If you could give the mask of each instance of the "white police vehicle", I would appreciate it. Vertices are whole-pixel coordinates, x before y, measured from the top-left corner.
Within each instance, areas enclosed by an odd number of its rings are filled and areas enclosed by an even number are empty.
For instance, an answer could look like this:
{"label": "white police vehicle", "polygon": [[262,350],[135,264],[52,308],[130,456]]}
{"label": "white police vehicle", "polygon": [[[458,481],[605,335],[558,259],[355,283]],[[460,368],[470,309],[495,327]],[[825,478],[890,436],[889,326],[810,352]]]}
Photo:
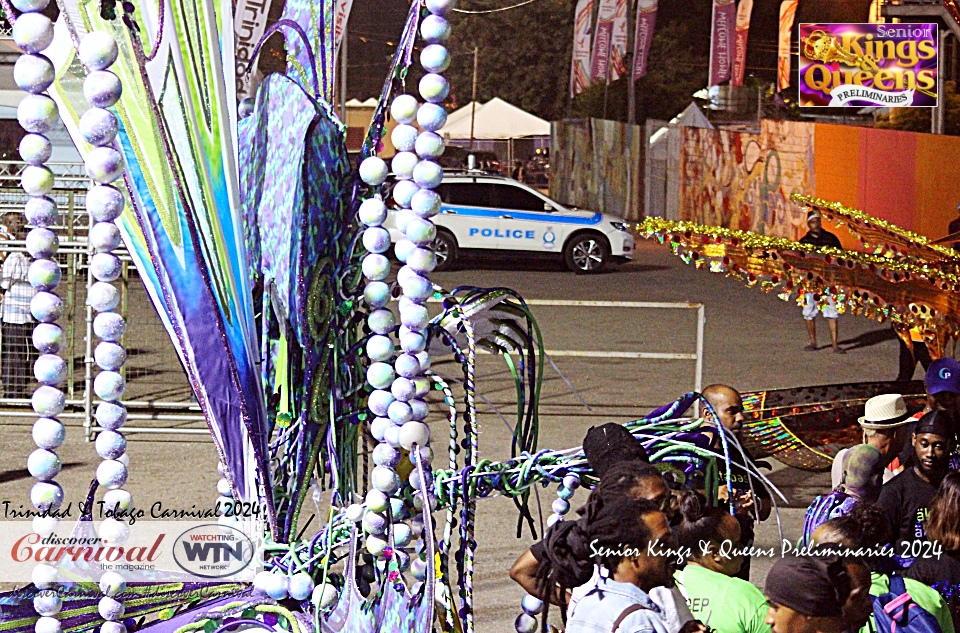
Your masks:
{"label": "white police vehicle", "polygon": [[[438,271],[453,269],[461,253],[466,250],[482,250],[519,251],[562,255],[568,268],[575,272],[598,273],[612,260],[626,261],[632,258],[634,241],[626,223],[617,217],[562,205],[516,180],[474,171],[445,173],[437,190],[442,200],[441,212],[432,219],[437,227],[437,236],[433,246],[436,253]],[[390,232],[394,244],[404,236],[396,227],[396,204],[388,204],[392,211],[384,225]]]}

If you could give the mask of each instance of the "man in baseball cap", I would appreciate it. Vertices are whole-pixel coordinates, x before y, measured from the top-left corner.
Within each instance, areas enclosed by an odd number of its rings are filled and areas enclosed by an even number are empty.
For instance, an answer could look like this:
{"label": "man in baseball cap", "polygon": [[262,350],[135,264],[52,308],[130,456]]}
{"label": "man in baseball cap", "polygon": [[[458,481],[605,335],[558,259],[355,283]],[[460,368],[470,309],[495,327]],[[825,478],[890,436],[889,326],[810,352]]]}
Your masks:
{"label": "man in baseball cap", "polygon": [[[932,362],[926,372],[924,381],[927,393],[926,406],[922,411],[914,415],[907,423],[908,437],[915,432],[917,421],[926,413],[933,411],[949,411],[953,413],[960,413],[960,363],[952,358],[942,358]],[[912,443],[906,442],[897,459],[892,461],[887,468],[891,473],[896,474],[913,465],[915,455]],[[955,436],[958,429],[954,429]]]}
{"label": "man in baseball cap", "polygon": [[[858,420],[863,431],[864,443],[874,447],[881,455],[881,463],[884,468],[903,451],[906,440],[910,435],[906,427],[913,421],[901,394],[883,394],[869,399],[865,405],[865,415]],[[832,488],[836,489],[842,482],[844,460],[849,449],[843,449],[835,457],[831,471]],[[895,473],[888,470],[884,470],[884,481],[892,479]]]}

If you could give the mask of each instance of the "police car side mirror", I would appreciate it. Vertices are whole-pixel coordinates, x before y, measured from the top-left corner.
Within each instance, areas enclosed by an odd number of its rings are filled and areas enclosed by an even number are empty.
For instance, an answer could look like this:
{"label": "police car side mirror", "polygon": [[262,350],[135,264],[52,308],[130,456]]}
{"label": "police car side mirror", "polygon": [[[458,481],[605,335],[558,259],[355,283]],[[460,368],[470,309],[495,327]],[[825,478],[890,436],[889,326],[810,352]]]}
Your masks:
{"label": "police car side mirror", "polygon": [[544,211],[551,212],[554,210],[552,205],[548,202],[544,202],[543,207]]}

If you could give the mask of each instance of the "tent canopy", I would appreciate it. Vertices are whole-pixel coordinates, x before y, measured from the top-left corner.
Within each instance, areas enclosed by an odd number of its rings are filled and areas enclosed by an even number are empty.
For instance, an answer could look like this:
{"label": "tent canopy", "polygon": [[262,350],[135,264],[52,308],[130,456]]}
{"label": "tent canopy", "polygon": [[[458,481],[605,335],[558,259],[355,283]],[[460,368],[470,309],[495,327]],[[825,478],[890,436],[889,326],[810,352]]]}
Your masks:
{"label": "tent canopy", "polygon": [[683,111],[672,119],[667,126],[665,126],[650,136],[648,145],[652,148],[658,145],[661,141],[666,139],[667,131],[672,127],[692,127],[713,129],[714,127],[695,102],[691,102]]}
{"label": "tent canopy", "polygon": [[[494,98],[482,105],[477,102],[474,120],[474,138],[486,140],[520,138],[534,136],[550,136],[550,123],[498,98]],[[472,102],[448,115],[446,126],[438,133],[443,137],[449,139],[470,139]]]}

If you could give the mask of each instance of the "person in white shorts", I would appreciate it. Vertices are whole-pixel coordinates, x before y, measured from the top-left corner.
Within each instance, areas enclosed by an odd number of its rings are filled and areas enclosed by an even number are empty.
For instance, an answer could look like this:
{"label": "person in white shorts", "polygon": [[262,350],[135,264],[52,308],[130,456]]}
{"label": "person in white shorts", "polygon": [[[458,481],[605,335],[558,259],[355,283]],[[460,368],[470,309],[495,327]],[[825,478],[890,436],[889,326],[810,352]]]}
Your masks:
{"label": "person in white shorts", "polygon": [[[834,298],[828,297],[821,311],[818,305],[817,298],[813,293],[806,293],[804,298],[803,316],[811,342],[803,349],[814,352],[818,349],[815,320],[818,312],[822,312],[823,317],[827,319],[833,349],[835,353],[842,354],[847,353],[838,345],[838,312]],[[799,241],[804,244],[820,247],[830,247],[838,249],[843,249],[836,235],[827,231],[822,228],[820,213],[814,210],[809,213],[807,219],[809,230]]]}

